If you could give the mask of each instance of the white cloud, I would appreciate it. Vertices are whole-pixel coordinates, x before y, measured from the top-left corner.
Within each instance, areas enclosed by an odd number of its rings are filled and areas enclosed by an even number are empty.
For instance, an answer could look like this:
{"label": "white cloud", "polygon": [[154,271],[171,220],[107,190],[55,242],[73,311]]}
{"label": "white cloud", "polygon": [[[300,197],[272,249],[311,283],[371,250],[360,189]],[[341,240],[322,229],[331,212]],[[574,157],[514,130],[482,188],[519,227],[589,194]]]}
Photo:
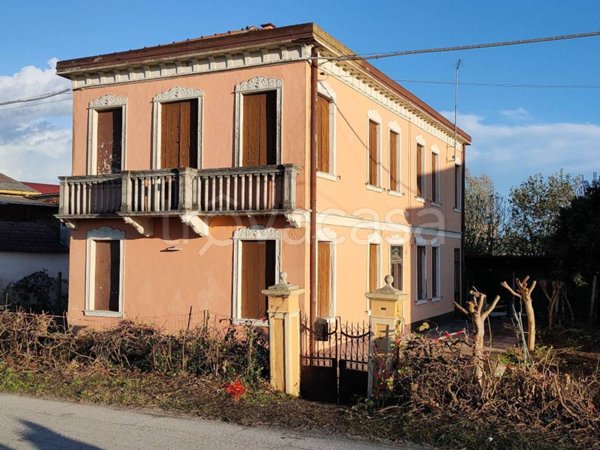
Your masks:
{"label": "white cloud", "polygon": [[529,113],[525,108],[521,107],[514,109],[509,109],[500,111],[500,114],[505,117],[512,120],[522,120],[530,118],[530,114]]}
{"label": "white cloud", "polygon": [[[72,104],[70,95],[61,95],[38,102],[20,103],[0,107],[0,171],[18,180],[57,183],[57,176],[70,174],[71,142],[71,118]],[[43,69],[32,66],[25,67],[13,75],[0,76],[0,102],[16,99],[26,98],[49,92],[55,92],[69,87],[71,82],[55,75],[56,58],[48,61],[48,67]]]}
{"label": "white cloud", "polygon": [[518,184],[532,174],[540,172],[546,175],[562,169],[574,175],[582,174],[590,178],[592,171],[600,171],[600,124],[586,123],[571,123],[567,122],[518,125],[488,124],[484,117],[474,114],[459,115],[459,126],[472,136],[473,144],[467,151],[467,163],[475,174],[485,173],[492,177],[500,191],[507,192],[509,187]]}

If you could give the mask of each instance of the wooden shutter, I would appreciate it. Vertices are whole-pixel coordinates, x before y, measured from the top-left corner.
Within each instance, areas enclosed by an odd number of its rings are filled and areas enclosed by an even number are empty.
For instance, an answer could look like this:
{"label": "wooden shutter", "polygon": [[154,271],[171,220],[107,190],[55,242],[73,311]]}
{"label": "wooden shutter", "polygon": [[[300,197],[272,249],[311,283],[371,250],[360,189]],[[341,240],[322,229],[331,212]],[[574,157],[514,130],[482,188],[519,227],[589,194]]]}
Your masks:
{"label": "wooden shutter", "polygon": [[398,174],[398,133],[390,131],[390,179],[390,189],[394,191],[399,191]]}
{"label": "wooden shutter", "polygon": [[318,244],[318,306],[317,316],[321,318],[330,316],[331,296],[331,242],[320,241]]}
{"label": "wooden shutter", "polygon": [[330,100],[320,94],[318,97],[318,159],[317,170],[323,172],[330,172],[330,123],[329,116]]}
{"label": "wooden shutter", "polygon": [[379,288],[378,283],[378,268],[379,260],[378,256],[379,244],[369,244],[369,291],[372,292]]}
{"label": "wooden shutter", "polygon": [[188,167],[197,168],[198,150],[198,100],[192,100],[164,103],[161,106],[161,164],[162,168],[171,168]]}
{"label": "wooden shutter", "polygon": [[101,110],[97,111],[97,134],[96,165],[96,174],[102,174],[119,173],[121,170],[122,146],[122,108],[114,108],[116,109]]}
{"label": "wooden shutter", "polygon": [[432,163],[431,172],[432,188],[431,197],[433,202],[439,202],[438,189],[438,178],[437,180],[438,174],[438,153],[432,153]]}
{"label": "wooden shutter", "polygon": [[416,162],[417,168],[416,172],[417,178],[417,196],[422,198],[424,196],[423,187],[423,146],[417,143]]}
{"label": "wooden shutter", "polygon": [[378,173],[378,157],[377,152],[378,128],[378,124],[372,121],[369,121],[369,184],[375,186],[379,186]]}
{"label": "wooden shutter", "polygon": [[119,311],[120,271],[120,245],[119,241],[95,241],[95,257],[94,302],[93,308],[96,310],[109,311]]}
{"label": "wooden shutter", "polygon": [[432,273],[431,277],[432,281],[432,297],[436,298],[439,297],[438,285],[439,281],[438,264],[439,266],[439,247],[432,247]]}
{"label": "wooden shutter", "polygon": [[425,247],[421,246],[417,246],[417,298],[420,300],[425,298],[426,294],[425,266],[426,261],[425,258]]}
{"label": "wooden shutter", "polygon": [[276,91],[269,91],[255,94],[245,94],[243,97],[243,141],[242,166],[256,166],[276,164],[276,139],[277,135],[276,122]]}
{"label": "wooden shutter", "polygon": [[243,319],[264,319],[267,315],[267,297],[260,292],[270,286],[275,284],[275,241],[242,241],[241,287],[241,314]]}

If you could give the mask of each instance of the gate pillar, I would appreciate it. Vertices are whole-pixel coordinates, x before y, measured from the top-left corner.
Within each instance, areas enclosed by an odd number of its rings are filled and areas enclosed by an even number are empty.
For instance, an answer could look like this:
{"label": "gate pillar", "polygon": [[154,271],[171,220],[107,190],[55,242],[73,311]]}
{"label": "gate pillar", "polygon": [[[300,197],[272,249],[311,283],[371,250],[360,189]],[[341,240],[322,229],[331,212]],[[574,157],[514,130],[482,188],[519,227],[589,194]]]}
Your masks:
{"label": "gate pillar", "polygon": [[392,350],[397,336],[401,335],[404,324],[404,304],[409,295],[393,287],[393,276],[387,275],[385,278],[385,286],[365,294],[369,302],[371,336],[370,349],[369,388],[369,396],[372,392],[374,369],[373,358],[377,355],[384,358],[386,354]]}
{"label": "gate pillar", "polygon": [[305,290],[287,283],[287,273],[281,271],[280,282],[262,291],[268,298],[269,341],[270,357],[270,383],[273,388],[293,396],[298,396],[300,389],[300,320],[299,297]]}

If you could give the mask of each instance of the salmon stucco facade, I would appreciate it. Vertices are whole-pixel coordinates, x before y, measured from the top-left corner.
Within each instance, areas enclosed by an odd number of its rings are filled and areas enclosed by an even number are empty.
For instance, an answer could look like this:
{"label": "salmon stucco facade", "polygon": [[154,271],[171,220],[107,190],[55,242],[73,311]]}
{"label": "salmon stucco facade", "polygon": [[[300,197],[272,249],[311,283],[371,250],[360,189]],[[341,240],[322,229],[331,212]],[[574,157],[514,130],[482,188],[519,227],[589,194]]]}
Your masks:
{"label": "salmon stucco facade", "polygon": [[123,319],[154,323],[172,331],[201,321],[205,310],[219,318],[266,324],[267,299],[261,291],[274,284],[283,270],[291,282],[304,288],[300,301],[301,311],[311,318],[366,320],[369,308],[365,293],[381,287],[387,274],[394,275],[394,286],[406,294],[403,313],[405,325],[453,312],[453,300],[461,295],[462,223],[465,149],[471,138],[436,111],[353,53],[313,23],[276,28],[270,24],[234,32],[123,52],[58,62],[57,73],[73,81],[73,175],[61,178],[60,219],[71,228],[68,320],[75,327],[111,327]]}

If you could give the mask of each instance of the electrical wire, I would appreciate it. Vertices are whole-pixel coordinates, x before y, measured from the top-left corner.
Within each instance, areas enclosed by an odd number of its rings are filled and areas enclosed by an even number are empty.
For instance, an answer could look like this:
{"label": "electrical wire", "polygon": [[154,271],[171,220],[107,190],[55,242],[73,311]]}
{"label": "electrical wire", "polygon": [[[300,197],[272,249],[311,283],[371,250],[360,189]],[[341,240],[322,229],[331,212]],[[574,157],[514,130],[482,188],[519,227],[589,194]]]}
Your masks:
{"label": "electrical wire", "polygon": [[463,45],[457,46],[410,50],[375,53],[355,54],[330,57],[325,56],[313,57],[309,57],[306,59],[316,59],[329,60],[333,61],[382,59],[391,57],[413,55],[418,54],[435,53],[482,49],[509,46],[521,45],[577,39],[600,36],[600,31],[589,32],[545,37],[485,43]]}
{"label": "electrical wire", "polygon": [[62,99],[52,100],[34,104],[22,104],[16,105],[9,107],[4,108],[0,108],[0,112],[1,112],[14,109],[23,109],[41,106],[53,103],[63,102],[67,101],[71,101],[73,99],[68,98],[64,98]]}
{"label": "electrical wire", "polygon": [[[525,83],[520,84],[518,83],[502,83],[480,82],[467,82],[461,81],[458,85],[465,86],[485,87],[504,88],[524,88],[557,89],[600,89],[600,84],[547,84]],[[453,81],[425,80],[403,79],[394,79],[394,81],[406,83],[436,84],[443,85],[452,85],[456,83]]]}
{"label": "electrical wire", "polygon": [[2,102],[0,102],[0,106],[11,105],[11,104],[31,102],[45,99],[49,98],[70,92],[72,88],[66,88],[59,91],[56,91],[40,94],[36,96],[26,98],[10,100]]}

